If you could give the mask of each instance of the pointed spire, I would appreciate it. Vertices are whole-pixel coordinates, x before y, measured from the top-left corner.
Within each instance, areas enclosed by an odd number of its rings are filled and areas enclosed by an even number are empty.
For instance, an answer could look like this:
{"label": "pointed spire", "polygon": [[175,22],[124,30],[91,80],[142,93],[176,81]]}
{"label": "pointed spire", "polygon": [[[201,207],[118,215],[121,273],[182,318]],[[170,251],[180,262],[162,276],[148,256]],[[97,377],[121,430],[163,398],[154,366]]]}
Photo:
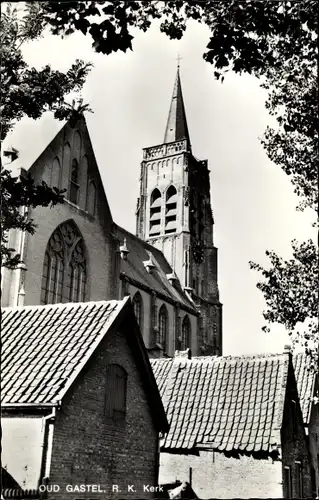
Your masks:
{"label": "pointed spire", "polygon": [[170,108],[166,127],[164,139],[164,143],[172,142],[184,139],[187,139],[188,144],[190,147],[190,141],[187,123],[185,110],[181,86],[179,67],[179,62],[178,60],[177,72],[174,87]]}

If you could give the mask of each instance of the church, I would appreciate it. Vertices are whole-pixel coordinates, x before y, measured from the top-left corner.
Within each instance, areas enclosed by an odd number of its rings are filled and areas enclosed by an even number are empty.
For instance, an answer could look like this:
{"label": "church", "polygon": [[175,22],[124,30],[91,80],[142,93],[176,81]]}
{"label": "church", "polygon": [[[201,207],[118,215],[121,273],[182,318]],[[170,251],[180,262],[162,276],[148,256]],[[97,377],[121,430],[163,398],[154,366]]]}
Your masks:
{"label": "church", "polygon": [[[51,330],[62,333],[72,343],[89,335],[88,324],[94,329],[98,320],[89,310],[95,307],[109,308],[107,301],[125,304],[130,320],[122,330],[129,340],[135,327],[142,335],[138,349],[152,386],[148,394],[160,394],[171,434],[166,436],[167,426],[161,409],[162,419],[157,431],[161,431],[161,444],[154,436],[153,465],[147,473],[154,476],[159,464],[161,484],[170,484],[177,479],[194,484],[203,497],[232,498],[239,496],[234,489],[240,487],[245,497],[255,496],[259,484],[260,497],[269,498],[270,485],[274,490],[274,497],[310,497],[311,489],[318,494],[318,436],[319,409],[312,401],[319,388],[316,375],[307,368],[304,358],[290,355],[223,356],[222,305],[219,298],[217,249],[213,237],[214,220],[211,204],[208,162],[194,157],[189,133],[178,67],[162,143],[143,149],[140,176],[140,188],[136,211],[136,235],[116,224],[107,200],[85,119],[67,122],[32,165],[20,165],[17,159],[8,166],[17,175],[30,173],[34,181],[65,190],[65,202],[54,207],[22,208],[37,226],[34,236],[11,229],[8,245],[21,255],[23,263],[16,270],[2,269],[2,307],[14,308],[5,314],[22,314],[33,310],[34,323],[20,321],[18,331],[14,322],[10,331],[16,343],[23,327],[26,337],[35,338],[38,330],[50,338],[41,341],[52,362],[58,357]],[[88,308],[87,322],[81,326],[77,316],[72,316],[72,330],[67,313]],[[16,384],[8,371],[9,382],[23,391],[32,386],[19,379]],[[11,356],[11,338],[7,342],[9,357],[14,369],[21,355]],[[52,309],[59,315],[59,325],[53,316],[43,322],[40,314],[49,314]],[[126,372],[133,373],[136,359],[128,357]],[[283,462],[273,463],[273,451],[282,451]],[[23,364],[31,373],[38,364],[25,359]],[[114,372],[114,380],[121,379],[126,392],[125,377]],[[105,354],[109,363],[114,350],[106,348]],[[15,403],[24,404],[26,400],[20,397]],[[64,361],[72,365],[66,351]],[[99,429],[99,423],[85,428]],[[143,401],[142,387],[136,386]],[[37,387],[39,381],[36,375],[33,386]],[[44,388],[51,391],[53,381]],[[131,397],[132,407],[138,399]],[[57,374],[61,372],[58,359]],[[30,342],[30,353],[35,343]],[[286,432],[289,426],[296,430]],[[141,426],[141,436],[146,434]]]}
{"label": "church", "polygon": [[[34,236],[13,230],[9,236],[9,246],[19,252],[24,263],[16,270],[4,269],[2,284],[2,307],[108,300],[120,300],[130,295],[149,357],[172,357],[175,351],[190,348],[194,356],[222,354],[222,305],[219,299],[217,253],[213,238],[214,219],[211,204],[208,161],[195,158],[192,149],[182,92],[179,68],[177,72],[162,144],[144,148],[141,162],[140,191],[136,212],[136,236],[115,223],[106,197],[84,116],[75,123],[66,123],[30,168],[22,164],[20,173],[29,172],[36,183],[46,182],[50,186],[66,190],[64,203],[52,208],[39,207],[29,208],[28,217],[38,225]],[[19,160],[15,160],[9,167],[15,168]]]}

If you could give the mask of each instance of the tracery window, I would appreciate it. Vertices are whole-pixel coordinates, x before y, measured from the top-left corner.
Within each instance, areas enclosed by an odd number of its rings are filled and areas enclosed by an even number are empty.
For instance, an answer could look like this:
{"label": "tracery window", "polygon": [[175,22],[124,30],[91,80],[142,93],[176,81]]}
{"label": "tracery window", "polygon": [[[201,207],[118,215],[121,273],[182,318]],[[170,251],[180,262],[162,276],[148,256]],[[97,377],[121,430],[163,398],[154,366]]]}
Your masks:
{"label": "tracery window", "polygon": [[191,328],[190,321],[188,315],[185,315],[185,316],[182,323],[181,341],[180,350],[185,350],[189,347],[190,347]]}
{"label": "tracery window", "polygon": [[141,330],[142,330],[143,314],[143,305],[142,298],[140,292],[136,292],[132,300],[133,304],[134,311],[136,318]]}
{"label": "tracery window", "polygon": [[43,268],[41,292],[41,304],[51,304],[63,302],[74,302],[85,301],[86,297],[86,288],[87,276],[84,243],[83,239],[76,226],[71,220],[60,225],[50,237],[45,254]]}
{"label": "tracery window", "polygon": [[165,352],[166,352],[166,348],[168,332],[168,316],[166,306],[163,304],[160,309],[159,312],[158,331],[156,340],[158,344],[160,344]]}

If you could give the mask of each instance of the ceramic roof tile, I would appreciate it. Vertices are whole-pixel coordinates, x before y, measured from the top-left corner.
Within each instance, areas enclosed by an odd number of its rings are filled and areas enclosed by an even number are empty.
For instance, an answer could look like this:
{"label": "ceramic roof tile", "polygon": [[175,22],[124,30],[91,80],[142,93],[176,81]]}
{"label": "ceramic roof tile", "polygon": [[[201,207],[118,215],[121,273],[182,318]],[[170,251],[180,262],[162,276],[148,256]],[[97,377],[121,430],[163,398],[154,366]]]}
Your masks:
{"label": "ceramic roof tile", "polygon": [[[279,405],[280,399],[284,397],[280,383],[288,370],[288,362],[285,366],[282,358],[288,358],[287,354],[275,355],[231,357],[200,357],[185,361],[180,358],[170,359],[151,359],[154,374],[160,389],[170,425],[170,429],[162,444],[162,449],[177,449],[190,450],[203,445],[209,445],[219,451],[232,452],[255,453],[260,451],[270,453],[273,445],[279,444],[280,430],[277,417],[280,410]],[[275,377],[276,383],[270,384]]]}
{"label": "ceramic roof tile", "polygon": [[[122,302],[114,301],[101,301],[84,303],[62,304],[43,306],[28,306],[21,308],[3,308],[2,313],[2,341],[1,400],[2,404],[30,403],[41,404],[48,404],[53,403],[60,399],[61,391],[65,385],[76,373],[87,360],[95,346],[103,337],[120,310]],[[46,349],[44,356],[43,348],[44,344]]]}
{"label": "ceramic roof tile", "polygon": [[[208,444],[220,451],[264,452],[271,451],[273,445],[280,444],[279,428],[282,417],[285,378],[288,370],[288,356],[284,354],[272,355],[243,356],[233,357],[200,357],[181,362],[180,358],[151,360],[155,377],[159,386],[168,418],[171,423],[170,430],[163,444],[164,448],[179,448],[188,450],[201,444]],[[311,399],[314,388],[315,374],[309,368],[310,362],[305,354],[297,354],[293,356],[293,361],[301,405],[305,423],[309,422]]]}

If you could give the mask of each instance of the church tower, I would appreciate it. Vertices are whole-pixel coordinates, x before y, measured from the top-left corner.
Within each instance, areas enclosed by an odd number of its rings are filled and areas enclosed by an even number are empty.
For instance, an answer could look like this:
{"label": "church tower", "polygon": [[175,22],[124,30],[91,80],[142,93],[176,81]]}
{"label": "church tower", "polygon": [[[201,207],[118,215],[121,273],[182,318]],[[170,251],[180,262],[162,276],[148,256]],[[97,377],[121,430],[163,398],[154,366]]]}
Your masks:
{"label": "church tower", "polygon": [[207,160],[199,160],[193,156],[181,86],[180,73],[178,66],[165,132],[163,144],[143,149],[143,160],[141,164],[140,191],[137,208],[136,231],[138,236],[162,251],[178,277],[183,288],[193,301],[200,312],[198,326],[198,343],[202,354],[222,354],[222,306],[219,300],[217,277],[217,250],[213,241],[213,230],[214,220],[210,200],[210,184]]}

